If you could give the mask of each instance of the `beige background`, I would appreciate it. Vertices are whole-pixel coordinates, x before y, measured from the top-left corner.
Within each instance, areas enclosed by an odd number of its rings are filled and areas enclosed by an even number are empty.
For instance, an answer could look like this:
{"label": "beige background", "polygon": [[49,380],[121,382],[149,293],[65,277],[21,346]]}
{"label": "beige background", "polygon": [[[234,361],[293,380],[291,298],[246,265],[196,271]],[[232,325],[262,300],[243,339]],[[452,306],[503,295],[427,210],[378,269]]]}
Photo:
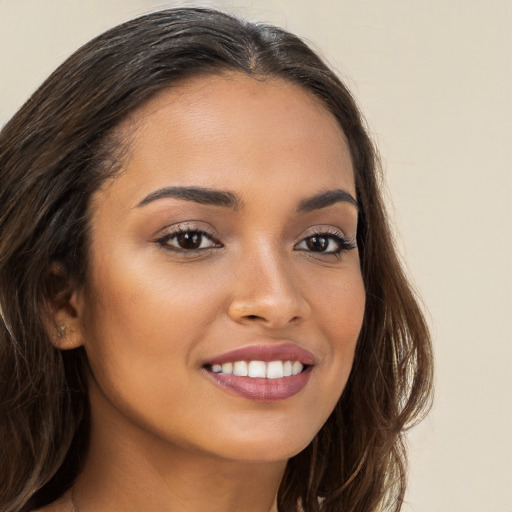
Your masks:
{"label": "beige background", "polygon": [[[281,25],[307,38],[337,68],[359,100],[381,149],[393,203],[391,207],[406,264],[424,299],[434,333],[437,364],[437,400],[430,418],[411,432],[411,476],[405,512],[512,512],[512,406],[511,402],[512,382],[512,200],[512,1],[479,1],[287,0],[237,1],[190,2],[186,5],[210,5]],[[177,2],[129,0],[0,0],[0,126],[7,120],[38,85],[72,51],[98,33],[123,20]]]}

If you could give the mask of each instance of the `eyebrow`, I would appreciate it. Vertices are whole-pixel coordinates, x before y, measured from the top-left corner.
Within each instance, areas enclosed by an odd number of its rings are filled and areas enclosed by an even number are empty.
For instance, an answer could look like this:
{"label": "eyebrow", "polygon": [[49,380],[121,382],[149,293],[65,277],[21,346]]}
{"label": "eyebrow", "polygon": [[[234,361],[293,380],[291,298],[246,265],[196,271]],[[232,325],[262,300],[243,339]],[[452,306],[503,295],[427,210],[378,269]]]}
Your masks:
{"label": "eyebrow", "polygon": [[166,198],[175,198],[195,202],[201,204],[217,206],[238,210],[243,207],[243,202],[234,194],[228,191],[223,191],[197,187],[184,187],[174,186],[172,187],[165,187],[157,190],[151,193],[138,203],[136,207],[142,207],[154,201]]}
{"label": "eyebrow", "polygon": [[[195,202],[201,204],[217,206],[237,210],[244,208],[244,202],[235,194],[231,192],[198,187],[189,187],[173,186],[159,189],[149,194],[137,204],[137,207],[141,207],[158,200],[168,198],[175,198],[183,200]],[[359,209],[356,199],[348,192],[342,189],[335,189],[322,192],[311,197],[303,199],[298,203],[297,210],[298,213],[305,213],[331,206],[339,202],[345,202],[354,206]]]}
{"label": "eyebrow", "polygon": [[339,202],[346,202],[354,206],[359,210],[359,206],[355,198],[348,192],[342,189],[335,189],[326,191],[300,201],[296,210],[300,213],[304,213],[328,207]]}

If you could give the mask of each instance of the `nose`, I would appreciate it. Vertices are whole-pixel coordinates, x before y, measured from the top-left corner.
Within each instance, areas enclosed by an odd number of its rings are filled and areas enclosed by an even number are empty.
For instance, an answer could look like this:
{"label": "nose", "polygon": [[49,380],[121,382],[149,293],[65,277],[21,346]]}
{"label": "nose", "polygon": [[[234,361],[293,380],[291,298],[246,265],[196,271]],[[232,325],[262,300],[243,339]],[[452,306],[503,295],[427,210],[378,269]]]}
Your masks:
{"label": "nose", "polygon": [[242,262],[236,267],[234,292],[229,308],[228,313],[231,319],[239,323],[250,324],[258,324],[269,329],[277,329],[285,327],[290,324],[297,324],[307,319],[310,312],[310,305],[301,291],[298,280],[291,265],[269,250],[261,250],[257,253],[253,253],[251,258],[242,258]]}

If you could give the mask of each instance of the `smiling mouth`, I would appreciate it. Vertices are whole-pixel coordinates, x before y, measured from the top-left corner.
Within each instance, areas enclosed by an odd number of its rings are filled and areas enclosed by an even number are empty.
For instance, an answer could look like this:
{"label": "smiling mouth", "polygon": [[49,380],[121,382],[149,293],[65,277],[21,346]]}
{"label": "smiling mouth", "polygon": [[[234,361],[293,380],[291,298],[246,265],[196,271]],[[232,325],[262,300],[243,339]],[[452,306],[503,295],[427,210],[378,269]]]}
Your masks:
{"label": "smiling mouth", "polygon": [[264,379],[280,379],[295,376],[307,370],[312,365],[306,365],[298,361],[294,361],[288,360],[284,361],[278,360],[265,362],[256,360],[248,361],[227,362],[222,364],[209,364],[205,365],[205,369],[215,374],[228,375],[233,375],[239,377],[244,377]]}
{"label": "smiling mouth", "polygon": [[203,365],[203,369],[212,382],[228,394],[233,395],[256,402],[277,402],[289,399],[302,391],[309,381],[314,365],[304,364],[298,361],[284,360],[265,361],[252,360],[210,364]]}

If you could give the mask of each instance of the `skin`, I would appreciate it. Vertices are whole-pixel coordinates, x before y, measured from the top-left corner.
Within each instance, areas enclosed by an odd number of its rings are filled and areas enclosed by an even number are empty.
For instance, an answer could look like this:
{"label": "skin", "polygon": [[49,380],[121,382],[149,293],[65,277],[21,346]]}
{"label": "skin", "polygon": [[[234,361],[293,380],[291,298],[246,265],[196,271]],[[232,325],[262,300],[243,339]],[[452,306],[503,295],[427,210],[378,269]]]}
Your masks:
{"label": "skin", "polygon": [[[87,286],[74,292],[68,305],[55,311],[56,325],[67,324],[67,332],[58,342],[62,350],[84,345],[90,362],[91,443],[83,471],[73,489],[73,505],[70,492],[46,510],[123,511],[157,510],[161,511],[258,512],[276,511],[275,497],[288,459],[306,447],[327,419],[348,380],[364,310],[365,296],[357,247],[334,254],[339,245],[332,231],[353,241],[357,228],[357,207],[345,200],[313,211],[297,213],[298,202],[322,192],[341,189],[355,197],[353,170],[345,138],[334,118],[312,95],[293,84],[275,79],[258,80],[236,73],[192,79],[157,95],[132,116],[123,129],[132,130],[130,150],[120,175],[95,193],[91,207],[91,264]],[[209,377],[202,364],[216,355],[249,345],[285,342],[305,348],[314,354],[315,362],[306,388],[290,398],[274,402],[256,401],[229,394]],[[168,186],[191,186],[233,192],[244,205],[234,209],[175,198],[163,198],[138,206],[150,193]],[[177,238],[157,242],[176,226],[211,233],[214,243],[203,237],[198,251],[180,250]],[[328,251],[309,250],[307,238],[327,231]]]}

